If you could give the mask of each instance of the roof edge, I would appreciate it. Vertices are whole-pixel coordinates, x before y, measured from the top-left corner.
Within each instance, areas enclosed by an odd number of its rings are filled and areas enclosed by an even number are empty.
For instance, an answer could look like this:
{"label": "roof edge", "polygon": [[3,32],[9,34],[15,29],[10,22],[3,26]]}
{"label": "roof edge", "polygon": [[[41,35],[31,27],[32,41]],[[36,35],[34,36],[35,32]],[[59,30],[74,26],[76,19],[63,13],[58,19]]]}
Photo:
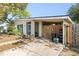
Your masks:
{"label": "roof edge", "polygon": [[58,15],[56,16],[44,16],[32,17],[28,17],[28,19],[40,18],[46,18],[57,17],[61,17],[70,16],[68,15]]}

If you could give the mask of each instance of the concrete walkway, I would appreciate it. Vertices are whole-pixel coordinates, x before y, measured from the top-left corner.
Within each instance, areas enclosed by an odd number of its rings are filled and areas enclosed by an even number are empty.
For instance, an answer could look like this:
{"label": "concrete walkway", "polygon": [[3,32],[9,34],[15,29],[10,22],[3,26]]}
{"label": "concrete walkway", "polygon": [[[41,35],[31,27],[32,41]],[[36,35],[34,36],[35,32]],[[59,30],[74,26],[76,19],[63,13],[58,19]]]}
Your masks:
{"label": "concrete walkway", "polygon": [[63,46],[64,45],[60,44],[51,43],[51,48],[49,44],[47,44],[49,43],[42,40],[37,39],[36,41],[23,45],[19,47],[8,50],[1,52],[0,51],[0,56],[58,56],[61,51],[62,51],[63,47]]}

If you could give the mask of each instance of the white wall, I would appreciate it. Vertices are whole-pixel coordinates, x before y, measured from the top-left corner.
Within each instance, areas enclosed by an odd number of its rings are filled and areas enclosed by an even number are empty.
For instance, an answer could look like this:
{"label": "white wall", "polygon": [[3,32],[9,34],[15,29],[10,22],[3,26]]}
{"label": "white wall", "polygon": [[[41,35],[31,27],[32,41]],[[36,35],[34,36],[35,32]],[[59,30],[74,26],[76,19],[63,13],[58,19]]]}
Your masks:
{"label": "white wall", "polygon": [[23,24],[23,33],[26,34],[27,34],[26,29],[26,21],[24,19],[23,21],[21,20],[15,22],[15,27],[17,27],[17,25]]}
{"label": "white wall", "polygon": [[31,21],[31,35],[35,36],[35,22],[33,21]]}
{"label": "white wall", "polygon": [[[24,20],[20,20],[15,22],[15,26],[17,27],[17,25],[23,24],[23,33],[27,35],[27,34],[26,30],[27,31],[26,27],[27,29],[26,24],[28,21]],[[30,21],[31,23],[31,35],[34,35],[35,37],[35,22],[34,21]],[[39,22],[39,37],[42,37],[42,22]]]}
{"label": "white wall", "polygon": [[39,37],[42,37],[42,22],[39,22]]}

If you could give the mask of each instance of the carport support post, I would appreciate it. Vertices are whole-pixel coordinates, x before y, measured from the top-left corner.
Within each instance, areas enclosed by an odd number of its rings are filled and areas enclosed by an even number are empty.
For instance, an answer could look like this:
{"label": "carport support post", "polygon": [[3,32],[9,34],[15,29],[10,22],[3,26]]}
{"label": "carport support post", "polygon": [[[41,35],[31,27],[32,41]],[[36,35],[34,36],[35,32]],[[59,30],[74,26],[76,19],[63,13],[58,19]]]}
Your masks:
{"label": "carport support post", "polygon": [[26,36],[27,33],[26,32],[26,22],[24,22],[23,27],[23,32]]}
{"label": "carport support post", "polygon": [[42,37],[42,22],[39,22],[39,37]]}
{"label": "carport support post", "polygon": [[66,36],[65,38],[66,35],[65,30],[66,32],[64,21],[63,22],[63,26],[62,24],[63,28],[63,44],[65,48],[66,40]]}
{"label": "carport support post", "polygon": [[31,36],[32,34],[35,38],[35,22],[33,21],[31,21]]}

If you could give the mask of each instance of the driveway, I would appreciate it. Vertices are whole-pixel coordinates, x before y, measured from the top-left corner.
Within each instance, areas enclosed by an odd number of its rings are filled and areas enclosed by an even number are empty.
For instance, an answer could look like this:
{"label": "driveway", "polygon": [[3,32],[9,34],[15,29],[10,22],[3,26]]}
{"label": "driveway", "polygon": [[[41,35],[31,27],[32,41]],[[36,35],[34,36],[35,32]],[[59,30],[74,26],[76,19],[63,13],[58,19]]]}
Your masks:
{"label": "driveway", "polygon": [[52,42],[48,43],[50,42],[47,40],[36,39],[36,40],[33,41],[33,42],[20,46],[16,48],[11,49],[1,52],[0,51],[0,56],[58,56],[61,51],[62,51],[63,47],[63,45],[61,44],[56,44]]}

